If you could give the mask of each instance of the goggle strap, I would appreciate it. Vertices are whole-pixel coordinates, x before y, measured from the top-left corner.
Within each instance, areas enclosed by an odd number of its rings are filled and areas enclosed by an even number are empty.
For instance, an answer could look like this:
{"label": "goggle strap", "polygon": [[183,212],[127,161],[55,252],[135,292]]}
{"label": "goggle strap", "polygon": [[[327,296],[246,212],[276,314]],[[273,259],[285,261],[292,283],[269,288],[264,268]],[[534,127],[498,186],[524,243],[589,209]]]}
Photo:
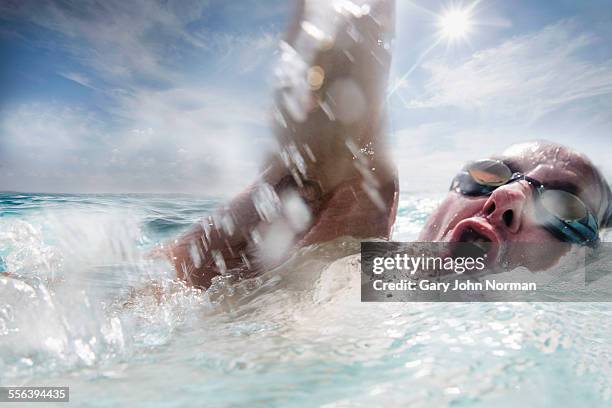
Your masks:
{"label": "goggle strap", "polygon": [[582,241],[587,240],[585,241],[590,241],[589,237],[593,237],[595,235],[593,230],[588,226],[579,222],[565,222],[566,226],[572,230],[574,232],[582,237]]}
{"label": "goggle strap", "polygon": [[576,230],[564,223],[559,220],[554,220],[557,222],[547,222],[544,226],[549,232],[561,240],[572,243],[581,243],[585,241],[584,239]]}

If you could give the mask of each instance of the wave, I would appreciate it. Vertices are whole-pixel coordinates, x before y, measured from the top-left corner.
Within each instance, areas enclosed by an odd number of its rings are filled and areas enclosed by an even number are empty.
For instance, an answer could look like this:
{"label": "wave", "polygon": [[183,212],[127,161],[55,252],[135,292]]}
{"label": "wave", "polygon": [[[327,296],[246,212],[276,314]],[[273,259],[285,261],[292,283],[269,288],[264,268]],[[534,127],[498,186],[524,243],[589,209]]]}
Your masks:
{"label": "wave", "polygon": [[[170,237],[199,214],[179,215],[172,199],[95,198],[96,206],[67,204],[47,207],[0,219],[0,255],[13,275],[0,274],[0,383],[54,381],[94,395],[100,387],[122,393],[114,386],[118,379],[129,388],[140,389],[146,371],[147,390],[178,390],[189,400],[201,399],[218,406],[230,406],[232,396],[219,389],[236,388],[252,396],[259,395],[288,406],[294,404],[287,393],[309,396],[310,405],[337,404],[448,405],[450,401],[493,400],[500,395],[511,395],[516,388],[561,389],[569,381],[580,391],[580,398],[594,407],[610,395],[610,349],[609,307],[605,304],[511,303],[461,304],[411,303],[360,303],[359,241],[345,239],[300,249],[283,266],[250,280],[237,281],[219,277],[207,293],[174,281],[172,269],[166,262],[149,260],[143,255],[154,243]],[[434,199],[401,197],[396,237],[409,240],[424,221],[424,214],[437,203]],[[99,399],[101,405],[113,406],[112,394]],[[210,205],[193,199],[190,211]],[[192,388],[193,378],[205,379]],[[550,397],[561,404],[567,397]],[[409,389],[417,392],[393,392]]]}

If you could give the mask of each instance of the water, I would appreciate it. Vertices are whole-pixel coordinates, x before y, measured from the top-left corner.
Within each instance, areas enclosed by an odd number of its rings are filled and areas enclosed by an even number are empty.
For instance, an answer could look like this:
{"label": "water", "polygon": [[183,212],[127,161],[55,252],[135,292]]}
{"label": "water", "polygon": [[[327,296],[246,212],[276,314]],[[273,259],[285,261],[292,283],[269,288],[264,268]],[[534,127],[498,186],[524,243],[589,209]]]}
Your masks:
{"label": "water", "polygon": [[[18,277],[0,276],[0,385],[69,385],[72,405],[94,407],[129,406],[192,406],[196,403],[214,407],[407,406],[421,407],[610,406],[612,389],[610,364],[612,332],[610,303],[363,304],[359,302],[359,268],[354,255],[358,242],[335,242],[300,250],[286,265],[255,280],[233,285],[219,281],[208,294],[173,282],[170,266],[144,256],[157,243],[170,239],[217,206],[220,201],[188,196],[138,195],[64,195],[4,193],[0,195],[0,270],[10,271]],[[395,232],[397,240],[413,240],[440,197],[421,195],[402,195]]]}

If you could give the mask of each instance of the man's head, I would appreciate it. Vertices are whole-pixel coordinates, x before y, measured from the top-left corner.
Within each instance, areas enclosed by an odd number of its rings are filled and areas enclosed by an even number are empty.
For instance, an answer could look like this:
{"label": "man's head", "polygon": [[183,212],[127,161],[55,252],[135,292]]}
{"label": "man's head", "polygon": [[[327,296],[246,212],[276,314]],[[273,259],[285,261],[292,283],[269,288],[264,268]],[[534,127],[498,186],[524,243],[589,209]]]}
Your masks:
{"label": "man's head", "polygon": [[[536,203],[537,193],[533,184],[524,179],[496,187],[488,195],[468,195],[452,190],[429,219],[419,237],[423,241],[461,242],[480,241],[493,242],[490,258],[495,258],[495,263],[503,263],[509,266],[522,265],[534,270],[544,269],[554,265],[569,250],[571,245],[562,241],[545,228]],[[592,214],[601,228],[605,227],[609,222],[612,195],[604,177],[585,156],[559,144],[539,141],[510,146],[502,155],[492,158],[502,161],[512,173],[518,173],[541,182],[546,189],[564,190],[577,196]],[[557,250],[543,253],[541,246],[507,245],[508,242],[515,242],[544,244],[558,242]]]}

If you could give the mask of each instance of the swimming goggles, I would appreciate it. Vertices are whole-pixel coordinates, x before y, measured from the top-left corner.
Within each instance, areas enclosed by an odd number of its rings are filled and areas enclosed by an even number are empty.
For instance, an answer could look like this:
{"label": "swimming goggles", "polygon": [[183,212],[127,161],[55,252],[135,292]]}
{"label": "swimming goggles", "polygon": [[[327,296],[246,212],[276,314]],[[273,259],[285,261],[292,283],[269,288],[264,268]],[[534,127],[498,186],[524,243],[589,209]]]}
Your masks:
{"label": "swimming goggles", "polygon": [[558,189],[548,189],[539,181],[518,172],[513,173],[507,165],[499,160],[486,159],[468,163],[452,181],[450,189],[466,196],[487,196],[500,186],[523,180],[527,181],[533,188],[537,216],[546,230],[562,241],[582,245],[593,246],[599,241],[599,228],[597,220],[593,214],[579,197],[567,191]]}

